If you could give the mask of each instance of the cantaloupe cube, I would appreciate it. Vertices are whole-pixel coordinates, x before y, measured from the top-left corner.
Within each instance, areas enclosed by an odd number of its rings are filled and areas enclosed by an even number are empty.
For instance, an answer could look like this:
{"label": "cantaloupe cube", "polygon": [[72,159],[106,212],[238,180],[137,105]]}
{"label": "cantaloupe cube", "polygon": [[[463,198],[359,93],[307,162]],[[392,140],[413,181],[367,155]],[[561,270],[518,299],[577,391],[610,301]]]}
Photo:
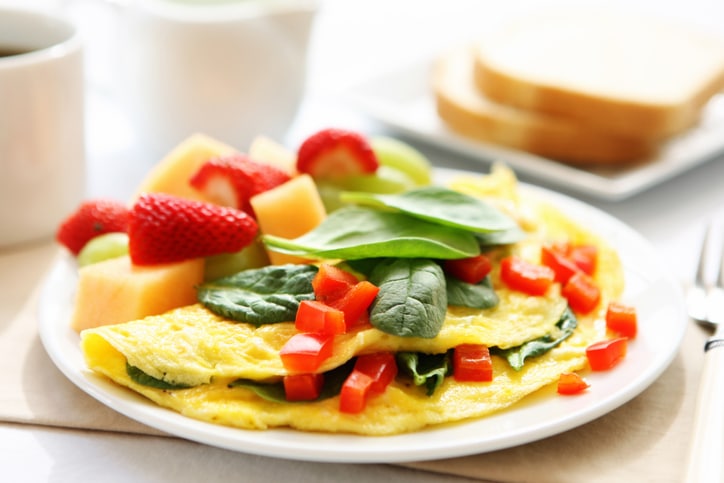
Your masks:
{"label": "cantaloupe cube", "polygon": [[136,196],[146,192],[162,192],[190,199],[209,201],[198,191],[189,184],[189,180],[202,164],[210,158],[238,152],[234,148],[203,134],[194,134],[175,147],[167,156],[151,169],[139,186],[136,191]]}
{"label": "cantaloupe cube", "polygon": [[204,259],[200,258],[171,264],[141,267],[133,265],[127,255],[85,266],[79,269],[79,277],[75,303],[71,321],[71,327],[77,331],[97,326],[121,323],[165,312],[171,309],[192,304],[197,301],[195,286],[201,283],[204,277]]}
{"label": "cantaloupe cube", "polygon": [[296,154],[284,146],[265,136],[256,136],[253,140],[249,148],[248,156],[256,162],[268,164],[275,167],[292,176],[297,176],[296,161]]}
{"label": "cantaloupe cube", "polygon": [[[321,223],[326,216],[326,211],[314,181],[308,174],[302,174],[270,190],[261,193],[251,198],[250,202],[254,210],[261,233],[288,238],[295,238],[304,234],[311,230]],[[303,263],[307,261],[298,257],[267,250],[272,264],[297,263]]]}

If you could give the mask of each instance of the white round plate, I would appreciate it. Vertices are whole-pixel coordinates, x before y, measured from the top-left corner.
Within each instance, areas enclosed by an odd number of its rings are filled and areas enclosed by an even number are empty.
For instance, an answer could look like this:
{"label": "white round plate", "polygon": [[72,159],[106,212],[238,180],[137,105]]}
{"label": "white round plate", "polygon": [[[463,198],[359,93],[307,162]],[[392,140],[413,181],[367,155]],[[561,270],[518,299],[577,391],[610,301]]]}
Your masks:
{"label": "white round plate", "polygon": [[[639,335],[630,342],[626,358],[611,371],[590,373],[587,378],[591,386],[586,392],[574,397],[558,397],[552,390],[542,397],[534,395],[505,411],[481,419],[440,426],[407,434],[379,437],[304,432],[288,429],[252,431],[221,426],[194,420],[158,406],[132,391],[125,389],[86,369],[79,345],[79,335],[68,326],[76,277],[76,267],[70,259],[59,260],[46,280],[39,307],[39,331],[43,344],[54,363],[75,385],[107,406],[135,420],[173,435],[214,446],[247,453],[298,460],[330,462],[405,462],[446,458],[493,451],[527,443],[563,432],[591,421],[623,405],[646,389],[670,364],[682,341],[687,320],[681,288],[654,257],[654,250],[642,237],[621,222],[594,208],[559,194],[522,184],[521,189],[554,203],[562,210],[585,225],[592,227],[618,250],[625,268],[626,288],[623,300],[638,307]],[[453,172],[439,169],[435,174],[438,181],[446,180]]]}

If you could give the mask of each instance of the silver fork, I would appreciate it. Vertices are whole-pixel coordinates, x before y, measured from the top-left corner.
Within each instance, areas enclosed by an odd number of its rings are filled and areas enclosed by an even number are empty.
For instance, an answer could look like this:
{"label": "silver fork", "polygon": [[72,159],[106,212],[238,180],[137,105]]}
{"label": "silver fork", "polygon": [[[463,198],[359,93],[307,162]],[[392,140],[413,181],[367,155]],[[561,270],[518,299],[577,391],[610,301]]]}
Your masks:
{"label": "silver fork", "polygon": [[705,234],[694,284],[687,292],[687,303],[690,317],[700,324],[714,329],[714,333],[707,341],[704,347],[704,362],[697,399],[686,479],[690,483],[714,482],[721,483],[724,479],[724,397],[724,245],[717,251],[718,263],[718,270],[715,283],[711,283],[706,275],[711,249],[712,226],[709,225]]}

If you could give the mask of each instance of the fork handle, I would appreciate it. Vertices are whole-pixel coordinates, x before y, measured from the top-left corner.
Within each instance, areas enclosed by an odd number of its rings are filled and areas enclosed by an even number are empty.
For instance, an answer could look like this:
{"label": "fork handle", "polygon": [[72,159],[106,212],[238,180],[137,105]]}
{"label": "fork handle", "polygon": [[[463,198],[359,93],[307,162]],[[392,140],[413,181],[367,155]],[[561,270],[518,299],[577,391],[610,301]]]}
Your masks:
{"label": "fork handle", "polygon": [[722,482],[722,456],[724,452],[724,338],[715,337],[708,340],[705,347],[704,360],[697,400],[697,406],[694,415],[694,423],[687,471],[685,481],[689,483]]}

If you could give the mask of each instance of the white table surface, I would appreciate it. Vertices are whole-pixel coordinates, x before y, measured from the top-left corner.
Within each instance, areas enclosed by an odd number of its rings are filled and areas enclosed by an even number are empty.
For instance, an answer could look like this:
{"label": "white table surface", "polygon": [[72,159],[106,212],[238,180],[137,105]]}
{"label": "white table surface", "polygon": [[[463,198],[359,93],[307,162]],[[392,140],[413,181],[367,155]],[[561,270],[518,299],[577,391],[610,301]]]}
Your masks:
{"label": "white table surface", "polygon": [[[311,481],[318,482],[355,481],[440,482],[458,479],[386,465],[358,465],[309,463],[246,455],[171,438],[93,432],[0,423],[0,480],[9,482],[146,481],[196,482],[201,481]],[[389,69],[408,59],[472,35],[483,17],[490,19],[502,9],[523,8],[531,2],[507,2],[505,7],[475,0],[429,2],[408,0],[393,2],[381,0],[364,1],[340,0],[325,3],[315,28],[310,61],[310,79],[307,99],[285,142],[292,145],[317,128],[334,124],[374,132],[386,133],[384,127],[340,106],[335,96],[349,84],[376,71]],[[624,201],[605,202],[573,193],[576,197],[621,219],[650,241],[661,258],[683,280],[691,278],[702,231],[710,218],[724,223],[724,158],[719,158]],[[123,116],[113,103],[112,90],[106,90],[100,40],[92,51],[88,109],[89,195],[127,196],[150,165]],[[706,28],[724,29],[724,9],[718,0],[694,0],[690,1],[647,1],[629,2],[641,8],[655,8],[664,13],[686,18]],[[481,170],[479,162],[423,145],[419,146],[437,166]],[[72,2],[71,14],[87,27],[99,10],[90,0]],[[45,4],[42,0],[0,3]]]}

